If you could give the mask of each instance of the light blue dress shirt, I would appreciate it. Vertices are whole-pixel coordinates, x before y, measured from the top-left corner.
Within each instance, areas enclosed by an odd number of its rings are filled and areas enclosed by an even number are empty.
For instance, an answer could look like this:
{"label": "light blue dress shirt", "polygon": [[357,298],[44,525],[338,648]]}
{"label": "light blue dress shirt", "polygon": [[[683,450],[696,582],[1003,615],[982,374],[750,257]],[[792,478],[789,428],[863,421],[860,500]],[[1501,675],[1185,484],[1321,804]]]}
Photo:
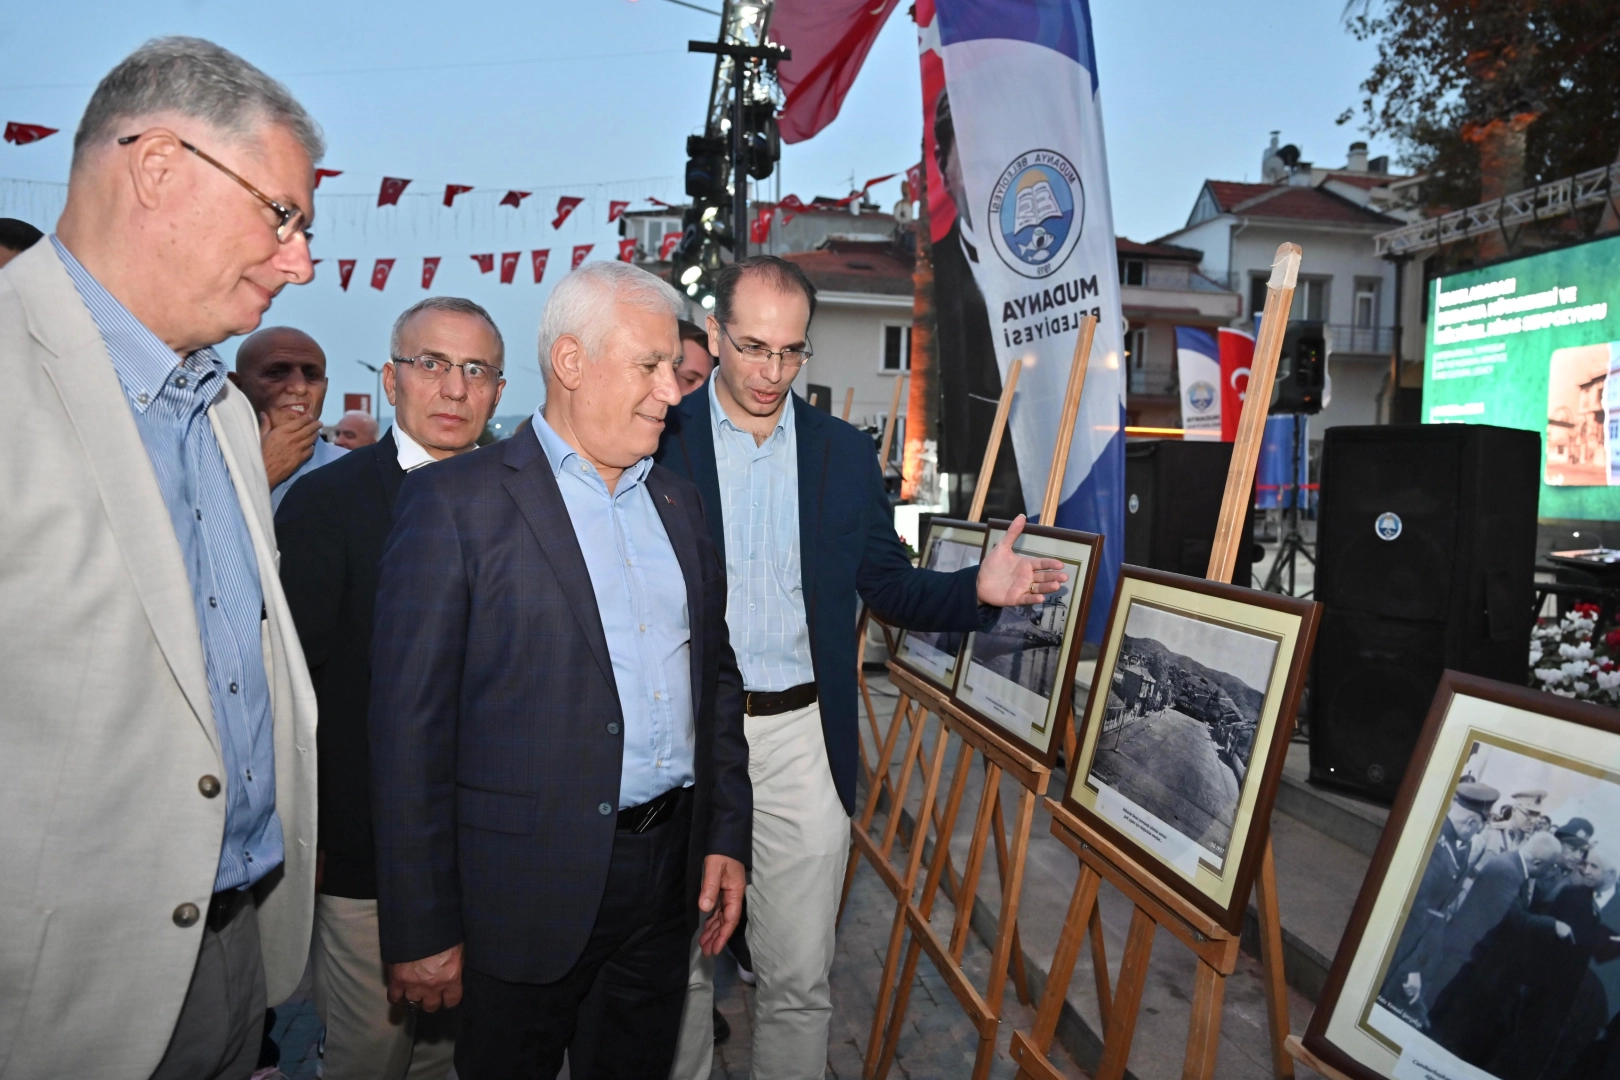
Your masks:
{"label": "light blue dress shirt", "polygon": [[317,437],[310,457],[305,460],[296,471],[271,490],[272,512],[276,511],[285,495],[292,485],[304,476],[318,468],[334,461],[348,452],[346,448],[335,446]]}
{"label": "light blue dress shirt", "polygon": [[612,493],[597,470],[558,435],[537,409],[532,425],[554,474],[588,570],[611,660],[624,723],[619,809],[640,805],[678,786],[690,786],[695,782],[690,645],[691,634],[685,577],[644,479],[654,463],[649,456],[622,473]]}
{"label": "light blue dress shirt", "polygon": [[112,296],[53,235],[51,240],[99,330],[129,404],[175,530],[193,594],[215,726],[224,763],[225,829],[214,891],[248,887],[284,861],[283,834],[275,808],[275,769],[270,698],[261,642],[262,587],[248,526],[207,414],[208,407],[225,389],[225,368],[211,347],[194,352],[182,360]]}
{"label": "light blue dress shirt", "polygon": [[756,445],[753,435],[735,426],[716,398],[713,377],[707,387],[723,517],[728,588],[727,623],[746,691],[777,692],[815,680],[802,584],[796,431],[791,400],[786,403],[776,426],[763,444]]}

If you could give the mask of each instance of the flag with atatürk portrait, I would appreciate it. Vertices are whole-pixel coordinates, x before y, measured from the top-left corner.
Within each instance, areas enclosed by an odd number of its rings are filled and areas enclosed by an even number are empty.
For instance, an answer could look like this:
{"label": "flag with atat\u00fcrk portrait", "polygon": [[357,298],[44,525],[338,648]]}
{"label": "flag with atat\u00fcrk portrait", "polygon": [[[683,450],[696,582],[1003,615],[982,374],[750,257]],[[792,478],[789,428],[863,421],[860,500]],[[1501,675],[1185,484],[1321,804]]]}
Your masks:
{"label": "flag with atat\u00fcrk portrait", "polygon": [[[998,461],[991,508],[1017,505],[1036,515],[1046,486],[1071,365],[1084,315],[1099,319],[1079,412],[1054,524],[1105,535],[1096,584],[1097,596],[1113,595],[1124,544],[1124,423],[1123,333],[1115,242],[1088,0],[917,0],[923,88],[926,184],[933,253],[941,391],[941,471],[973,474],[979,469],[1004,377],[1013,363],[1024,365],[1008,424],[1015,464]],[[1110,605],[1092,604],[1087,639],[1100,639]]]}

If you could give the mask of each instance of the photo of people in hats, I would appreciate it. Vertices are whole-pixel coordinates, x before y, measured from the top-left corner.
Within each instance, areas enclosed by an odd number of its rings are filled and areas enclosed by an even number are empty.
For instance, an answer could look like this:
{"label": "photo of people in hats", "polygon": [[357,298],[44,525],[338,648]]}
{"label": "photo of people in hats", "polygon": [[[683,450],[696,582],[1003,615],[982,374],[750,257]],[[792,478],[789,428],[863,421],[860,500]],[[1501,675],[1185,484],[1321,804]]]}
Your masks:
{"label": "photo of people in hats", "polygon": [[1611,1075],[1620,1057],[1620,897],[1620,786],[1606,777],[1481,741],[1475,743],[1449,802],[1393,949],[1370,1021],[1408,1050],[1423,1045],[1437,1061],[1453,1060],[1457,1078],[1489,1076],[1507,1080],[1544,1080]]}

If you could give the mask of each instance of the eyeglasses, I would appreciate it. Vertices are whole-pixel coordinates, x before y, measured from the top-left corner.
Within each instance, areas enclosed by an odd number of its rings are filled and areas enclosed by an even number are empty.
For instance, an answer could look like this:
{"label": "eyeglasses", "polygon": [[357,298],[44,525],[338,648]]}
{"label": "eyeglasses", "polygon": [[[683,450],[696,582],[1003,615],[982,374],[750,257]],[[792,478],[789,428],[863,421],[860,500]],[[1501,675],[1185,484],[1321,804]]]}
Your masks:
{"label": "eyeglasses", "polygon": [[[308,218],[304,211],[295,204],[284,205],[264,194],[241,176],[211,156],[184,140],[178,140],[181,146],[228,176],[256,198],[278,216],[279,223],[275,231],[278,241],[284,244],[301,234],[308,243],[314,234],[307,228]],[[118,138],[117,145],[128,146],[142,137],[144,133]]]}
{"label": "eyeglasses", "polygon": [[814,354],[810,343],[807,338],[802,347],[792,346],[779,350],[772,350],[761,344],[739,345],[731,335],[724,324],[719,324],[726,338],[747,364],[764,365],[774,357],[779,358],[784,370],[800,368]]}
{"label": "eyeglasses", "polygon": [[480,387],[492,384],[503,377],[502,370],[484,362],[470,361],[458,364],[443,358],[424,355],[410,358],[392,357],[394,363],[411,365],[424,377],[433,382],[443,381],[452,369],[459,368],[469,386]]}

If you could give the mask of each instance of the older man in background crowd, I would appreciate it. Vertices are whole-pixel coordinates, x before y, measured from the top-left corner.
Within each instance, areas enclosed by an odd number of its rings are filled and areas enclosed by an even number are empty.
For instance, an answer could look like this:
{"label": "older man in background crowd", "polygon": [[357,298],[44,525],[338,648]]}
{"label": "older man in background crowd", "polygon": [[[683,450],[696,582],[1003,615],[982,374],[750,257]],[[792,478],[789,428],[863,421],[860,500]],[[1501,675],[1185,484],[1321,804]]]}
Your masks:
{"label": "older man in background crowd", "polygon": [[377,420],[367,413],[359,410],[348,410],[340,417],[335,429],[332,442],[347,451],[375,444],[379,437],[379,426]]}
{"label": "older man in background crowd", "polygon": [[678,325],[682,346],[682,355],[675,371],[683,398],[704,386],[713,370],[715,359],[709,350],[709,337],[706,329],[685,319],[680,319]]}
{"label": "older man in background crowd", "polygon": [[321,876],[316,906],[315,998],[326,1031],[324,1065],[326,1080],[431,1080],[448,1074],[453,1055],[452,1024],[440,1015],[421,1016],[403,1004],[391,1005],[378,937],[376,854],[371,816],[367,716],[371,687],[372,620],[383,548],[393,522],[394,504],[407,473],[476,448],[476,441],[502,397],[505,343],[487,311],[470,300],[432,296],[404,311],[394,323],[382,381],[395,413],[393,427],[381,439],[312,474],[289,491],[275,518],[282,554],[281,575],[319,702]]}
{"label": "older man in background crowd", "polygon": [[0,269],[0,368],[14,412],[0,433],[0,687],[0,763],[0,1059],[8,1077],[247,1079],[257,1063],[265,1008],[293,992],[307,960],[315,874],[315,700],[277,574],[270,504],[253,408],[229,382],[213,344],[254,330],[279,290],[313,277],[305,230],[322,135],[285,88],[236,55],[198,38],[163,38],[143,44],[95,88],[75,136],[67,202],[55,234]]}
{"label": "older man in background crowd", "polygon": [[248,337],[238,348],[235,371],[229,376],[248,398],[259,418],[263,459],[271,490],[272,508],[277,509],[291,485],[310,472],[341,457],[345,451],[322,440],[320,418],[328,385],[324,352],[311,336],[294,328],[281,326],[262,329]]}
{"label": "older man in background crowd", "polygon": [[44,237],[43,233],[33,225],[15,218],[0,218],[0,267],[4,266],[18,255],[27,250]]}

